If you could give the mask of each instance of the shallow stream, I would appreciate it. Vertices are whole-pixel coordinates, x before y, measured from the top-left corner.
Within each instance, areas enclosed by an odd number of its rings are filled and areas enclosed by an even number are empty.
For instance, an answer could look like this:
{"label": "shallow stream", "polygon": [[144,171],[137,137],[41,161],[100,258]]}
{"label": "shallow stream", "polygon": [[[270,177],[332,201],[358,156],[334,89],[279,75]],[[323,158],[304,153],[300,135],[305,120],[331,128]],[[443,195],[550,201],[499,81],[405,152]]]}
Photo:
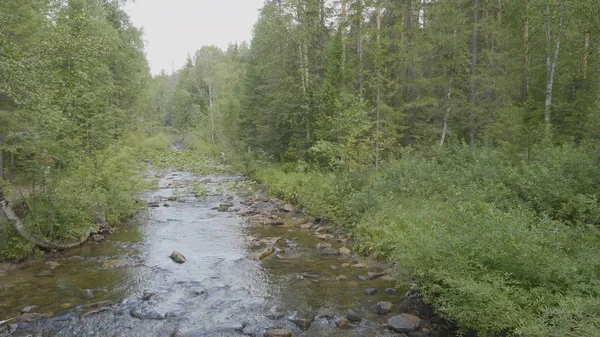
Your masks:
{"label": "shallow stream", "polygon": [[[159,188],[143,196],[149,205],[147,214],[134,224],[124,225],[101,242],[90,242],[77,249],[47,255],[41,260],[19,264],[0,264],[0,321],[18,316],[24,308],[31,313],[0,327],[0,336],[202,336],[262,336],[267,328],[280,328],[292,331],[295,336],[373,336],[386,333],[383,324],[389,316],[398,313],[396,307],[388,315],[377,315],[371,307],[382,300],[398,304],[405,292],[399,289],[395,295],[391,289],[397,284],[386,273],[388,266],[361,258],[352,253],[344,255],[334,253],[348,244],[340,235],[325,235],[330,229],[317,223],[309,230],[312,219],[276,200],[261,199],[243,178],[234,176],[195,176],[189,173],[167,171],[151,173],[158,180]],[[342,328],[335,326],[350,308],[363,318],[360,322],[347,322]],[[188,262],[181,264],[175,263],[168,256],[174,251],[184,254]],[[273,253],[261,259],[256,257],[272,246]],[[257,222],[263,219],[277,219],[276,224]],[[372,297],[365,294],[366,288],[377,289]],[[376,276],[369,280],[367,272],[385,274]]]}

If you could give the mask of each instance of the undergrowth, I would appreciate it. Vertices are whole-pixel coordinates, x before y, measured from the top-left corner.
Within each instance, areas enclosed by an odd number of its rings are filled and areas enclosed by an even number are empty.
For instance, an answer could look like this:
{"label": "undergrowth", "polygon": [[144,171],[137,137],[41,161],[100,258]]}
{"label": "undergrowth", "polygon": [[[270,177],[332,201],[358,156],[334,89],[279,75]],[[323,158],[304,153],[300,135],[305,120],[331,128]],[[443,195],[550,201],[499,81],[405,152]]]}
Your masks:
{"label": "undergrowth", "polygon": [[332,220],[344,227],[355,237],[358,249],[391,261],[401,279],[409,278],[441,315],[459,323],[463,331],[478,331],[480,336],[496,336],[507,332],[512,336],[600,336],[600,234],[599,229],[600,168],[595,152],[585,148],[554,147],[536,148],[530,161],[515,161],[495,149],[452,145],[443,149],[437,148],[419,153],[408,151],[401,160],[388,163],[378,171],[324,173],[284,169],[255,159],[246,162],[248,172],[267,187],[271,193],[306,208],[315,215]]}

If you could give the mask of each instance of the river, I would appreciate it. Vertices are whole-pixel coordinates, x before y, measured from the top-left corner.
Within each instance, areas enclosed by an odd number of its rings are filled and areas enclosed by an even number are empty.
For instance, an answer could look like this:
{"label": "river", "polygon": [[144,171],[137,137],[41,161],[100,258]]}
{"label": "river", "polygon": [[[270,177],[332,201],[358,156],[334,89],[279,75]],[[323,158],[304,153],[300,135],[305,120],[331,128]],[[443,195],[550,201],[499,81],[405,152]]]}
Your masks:
{"label": "river", "polygon": [[[16,316],[24,309],[30,312],[0,327],[0,336],[141,336],[263,336],[268,329],[282,329],[299,336],[392,336],[385,326],[388,317],[398,314],[397,304],[402,300],[405,290],[395,289],[396,283],[389,275],[387,266],[352,253],[346,238],[331,228],[279,201],[266,198],[242,177],[230,175],[214,175],[198,176],[183,171],[150,172],[158,181],[159,188],[144,195],[143,199],[149,204],[147,212],[131,223],[125,224],[101,242],[90,242],[79,248],[64,252],[48,253],[41,259],[19,264],[0,264],[0,321]],[[382,315],[375,313],[372,307],[381,302],[395,303],[390,312]],[[174,251],[184,254],[188,262],[177,264],[168,257]],[[420,329],[421,336],[427,336],[430,329]],[[359,319],[348,320],[355,313]]]}

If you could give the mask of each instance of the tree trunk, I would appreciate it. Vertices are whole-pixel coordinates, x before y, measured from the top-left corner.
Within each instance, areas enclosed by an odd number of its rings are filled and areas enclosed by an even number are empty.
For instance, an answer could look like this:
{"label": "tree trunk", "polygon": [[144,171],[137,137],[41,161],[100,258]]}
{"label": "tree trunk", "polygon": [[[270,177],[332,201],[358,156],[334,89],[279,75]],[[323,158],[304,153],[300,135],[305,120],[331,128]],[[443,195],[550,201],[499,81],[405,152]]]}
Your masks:
{"label": "tree trunk", "polygon": [[209,104],[211,123],[211,136],[212,144],[215,145],[215,126],[214,121],[213,100],[212,79],[213,78],[209,78],[208,82],[209,96]]}
{"label": "tree trunk", "polygon": [[343,76],[345,72],[346,60],[346,31],[347,9],[347,0],[342,0],[341,7],[340,30],[340,36],[342,48],[341,55],[341,63],[340,67],[342,75]]}
{"label": "tree trunk", "polygon": [[450,83],[450,87],[448,88],[447,97],[447,103],[446,112],[443,119],[443,126],[441,135],[440,140],[440,146],[443,146],[445,142],[446,134],[447,136],[448,124],[448,120],[451,110],[451,102],[452,84],[452,80]]}
{"label": "tree trunk", "polygon": [[523,101],[526,101],[529,93],[529,67],[530,63],[529,42],[529,11],[530,5],[529,0],[525,0],[525,14],[523,31],[524,55],[524,70],[522,86],[521,95]]}
{"label": "tree trunk", "polygon": [[583,65],[583,77],[584,81],[586,81],[588,77],[588,65],[589,53],[590,37],[590,33],[591,32],[587,31],[584,36],[584,44]]}
{"label": "tree trunk", "polygon": [[546,60],[547,82],[546,89],[545,110],[544,119],[546,126],[546,135],[548,135],[551,124],[551,113],[552,99],[553,85],[556,67],[559,54],[563,28],[564,4],[560,4],[559,24],[553,56],[551,49],[551,26],[552,20],[551,15],[550,4],[548,4],[546,8],[547,12],[546,35],[547,48],[546,49]]}
{"label": "tree trunk", "polygon": [[473,15],[473,24],[472,47],[471,76],[471,110],[469,116],[469,143],[473,146],[475,141],[476,127],[477,92],[477,83],[476,79],[477,75],[478,40],[479,12],[479,0],[474,0]]}
{"label": "tree trunk", "polygon": [[381,8],[379,3],[377,9],[376,17],[377,33],[377,65],[376,63],[377,71],[376,96],[376,134],[375,138],[376,156],[376,169],[378,169],[380,165],[380,143],[379,145],[380,137],[380,113],[381,73],[382,60],[381,35]]}
{"label": "tree trunk", "polygon": [[363,0],[359,0],[358,13],[357,48],[358,64],[357,68],[358,86],[358,91],[359,97],[362,101],[363,95],[363,61],[362,38],[363,14]]}
{"label": "tree trunk", "polygon": [[305,97],[306,113],[306,135],[307,149],[309,144],[311,134],[310,123],[310,101],[308,93],[310,89],[310,75],[309,66],[308,47],[306,41],[304,41],[302,47],[303,62],[305,91],[304,93]]}
{"label": "tree trunk", "polygon": [[4,156],[3,143],[1,139],[0,140],[0,185],[4,177]]}

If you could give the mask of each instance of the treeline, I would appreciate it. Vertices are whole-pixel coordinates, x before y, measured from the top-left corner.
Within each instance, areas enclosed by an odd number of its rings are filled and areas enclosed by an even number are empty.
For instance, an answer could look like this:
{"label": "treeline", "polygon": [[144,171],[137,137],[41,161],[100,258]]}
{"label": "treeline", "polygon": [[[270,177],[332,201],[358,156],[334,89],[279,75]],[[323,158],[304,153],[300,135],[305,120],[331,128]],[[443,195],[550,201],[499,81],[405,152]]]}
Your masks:
{"label": "treeline", "polygon": [[[97,225],[98,219],[104,217],[111,224],[115,224],[134,209],[135,194],[139,185],[130,155],[123,152],[123,145],[131,131],[139,127],[149,106],[151,78],[145,56],[142,32],[132,24],[123,9],[124,1],[92,0],[4,0],[0,2],[0,180],[5,179],[0,190],[21,207],[20,215],[28,232],[46,240],[68,241],[79,238]],[[20,258],[32,250],[31,243],[24,242],[8,227],[3,227],[0,236],[0,258]]]}
{"label": "treeline", "polygon": [[[333,168],[377,165],[382,160],[397,157],[405,146],[426,146],[454,140],[499,146],[525,159],[534,145],[546,138],[555,144],[580,144],[598,139],[599,60],[598,56],[600,5],[593,1],[557,2],[543,0],[501,1],[452,0],[446,1],[369,1],[341,0],[334,3],[318,0],[274,1],[264,7],[254,29],[252,48],[232,46],[226,53],[211,47],[202,48],[170,81],[166,75],[158,77],[161,88],[155,105],[166,123],[175,126],[197,125],[201,117],[209,115],[211,95],[223,101],[213,108],[213,126],[223,133],[224,123],[239,135],[235,140],[239,148],[262,150],[282,161],[293,162],[301,160]],[[163,105],[168,99],[172,95],[173,104]]]}

